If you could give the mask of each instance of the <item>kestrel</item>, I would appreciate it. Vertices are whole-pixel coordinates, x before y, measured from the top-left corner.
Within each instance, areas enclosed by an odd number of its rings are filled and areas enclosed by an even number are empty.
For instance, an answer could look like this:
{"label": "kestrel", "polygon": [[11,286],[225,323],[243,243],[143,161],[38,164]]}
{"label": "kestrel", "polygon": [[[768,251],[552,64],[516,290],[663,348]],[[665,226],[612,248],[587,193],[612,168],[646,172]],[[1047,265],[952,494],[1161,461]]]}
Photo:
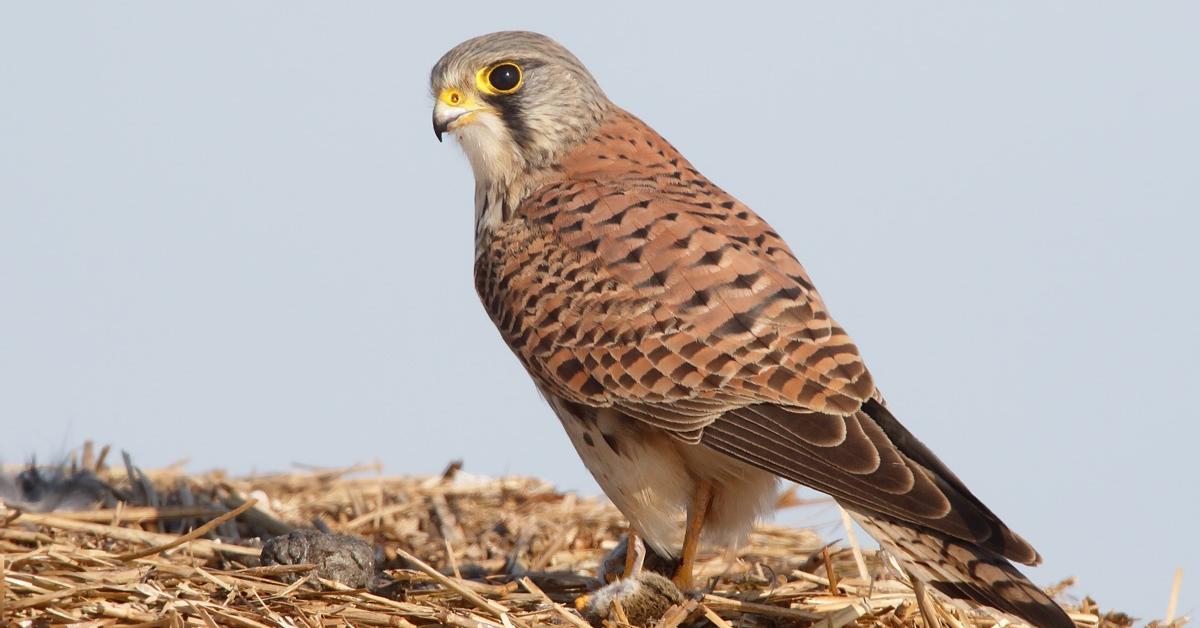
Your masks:
{"label": "kestrel", "polygon": [[642,121],[612,103],[580,60],[550,38],[530,32],[499,32],[468,40],[446,53],[432,69],[433,125],[438,138],[453,131],[464,149],[475,176],[475,280],[478,293],[492,320],[559,418],[587,468],[640,537],[662,554],[682,557],[676,583],[688,587],[698,543],[737,544],[773,505],[781,477],[830,494],[917,578],[950,597],[994,607],[1042,627],[1073,627],[1067,614],[1008,561],[1038,565],[1039,554],[986,507],[931,451],[903,427],[888,409],[850,337],[831,317],[809,277],[780,236],[756,213],[701,175],[676,149]]}

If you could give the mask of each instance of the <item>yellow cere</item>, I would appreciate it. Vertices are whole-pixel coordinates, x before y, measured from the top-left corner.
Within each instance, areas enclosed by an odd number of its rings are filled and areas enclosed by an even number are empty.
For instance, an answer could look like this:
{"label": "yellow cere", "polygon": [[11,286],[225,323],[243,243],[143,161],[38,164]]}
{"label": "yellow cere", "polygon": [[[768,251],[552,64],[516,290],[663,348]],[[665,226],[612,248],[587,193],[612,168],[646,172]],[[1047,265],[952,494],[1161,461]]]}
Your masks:
{"label": "yellow cere", "polygon": [[467,102],[466,96],[459,90],[455,88],[444,88],[438,96],[438,100],[447,105],[454,107],[465,107]]}

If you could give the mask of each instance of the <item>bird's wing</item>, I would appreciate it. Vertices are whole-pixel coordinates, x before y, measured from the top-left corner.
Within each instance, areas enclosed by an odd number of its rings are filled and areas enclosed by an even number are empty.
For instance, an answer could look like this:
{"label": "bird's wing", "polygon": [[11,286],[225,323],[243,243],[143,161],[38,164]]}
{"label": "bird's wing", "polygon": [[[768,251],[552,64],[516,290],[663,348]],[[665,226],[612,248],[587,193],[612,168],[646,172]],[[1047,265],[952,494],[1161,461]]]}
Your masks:
{"label": "bird's wing", "polygon": [[906,430],[878,400],[870,400],[857,412],[845,416],[802,412],[775,404],[759,404],[728,411],[702,431],[702,444],[833,496],[856,512],[921,526],[986,549],[1007,558],[1032,565],[1042,560],[1032,546],[1012,531],[974,495],[938,458]]}
{"label": "bird's wing", "polygon": [[596,141],[564,162],[565,178],[536,190],[477,256],[476,278],[482,300],[511,347],[545,391],[578,403],[619,408],[632,417],[832,495],[866,513],[877,513],[983,546],[1018,561],[1037,562],[1037,553],[996,518],[944,465],[871,399],[877,392],[853,342],[832,319],[804,271],[780,237],[753,212],[702,177],[668,144],[639,123],[607,128]]}
{"label": "bird's wing", "polygon": [[[715,189],[708,194],[662,189],[661,184],[626,180],[604,183],[571,181],[544,187],[522,205],[525,228],[534,234],[519,252],[505,251],[512,272],[495,278],[506,283],[509,295],[531,291],[517,284],[526,280],[543,289],[519,305],[536,311],[530,357],[553,365],[569,399],[596,404],[688,402],[677,409],[713,419],[723,408],[772,401],[816,411],[852,413],[875,389],[854,344],[830,316],[804,271],[776,233],[747,208]],[[529,257],[546,255],[547,260],[534,263]]]}

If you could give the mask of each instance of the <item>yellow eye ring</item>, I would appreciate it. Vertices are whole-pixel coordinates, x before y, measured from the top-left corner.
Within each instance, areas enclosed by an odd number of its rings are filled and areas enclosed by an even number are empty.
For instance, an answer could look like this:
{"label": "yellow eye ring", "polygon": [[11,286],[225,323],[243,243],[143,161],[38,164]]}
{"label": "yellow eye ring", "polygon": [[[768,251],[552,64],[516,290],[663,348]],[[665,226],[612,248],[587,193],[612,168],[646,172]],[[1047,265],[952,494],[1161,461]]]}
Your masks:
{"label": "yellow eye ring", "polygon": [[515,92],[523,85],[523,73],[520,67],[515,63],[506,61],[481,69],[477,76],[477,86],[487,94],[510,94]]}

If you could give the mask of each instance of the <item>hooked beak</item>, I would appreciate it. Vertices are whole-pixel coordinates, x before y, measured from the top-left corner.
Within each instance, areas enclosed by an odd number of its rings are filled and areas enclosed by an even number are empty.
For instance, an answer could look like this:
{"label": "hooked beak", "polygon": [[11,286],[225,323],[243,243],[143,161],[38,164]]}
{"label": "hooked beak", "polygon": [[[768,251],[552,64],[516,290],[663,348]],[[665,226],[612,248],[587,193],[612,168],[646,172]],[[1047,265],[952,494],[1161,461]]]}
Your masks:
{"label": "hooked beak", "polygon": [[476,110],[463,107],[457,107],[448,105],[439,100],[435,105],[432,120],[435,135],[440,143],[445,133],[452,131],[466,121],[464,118]]}

